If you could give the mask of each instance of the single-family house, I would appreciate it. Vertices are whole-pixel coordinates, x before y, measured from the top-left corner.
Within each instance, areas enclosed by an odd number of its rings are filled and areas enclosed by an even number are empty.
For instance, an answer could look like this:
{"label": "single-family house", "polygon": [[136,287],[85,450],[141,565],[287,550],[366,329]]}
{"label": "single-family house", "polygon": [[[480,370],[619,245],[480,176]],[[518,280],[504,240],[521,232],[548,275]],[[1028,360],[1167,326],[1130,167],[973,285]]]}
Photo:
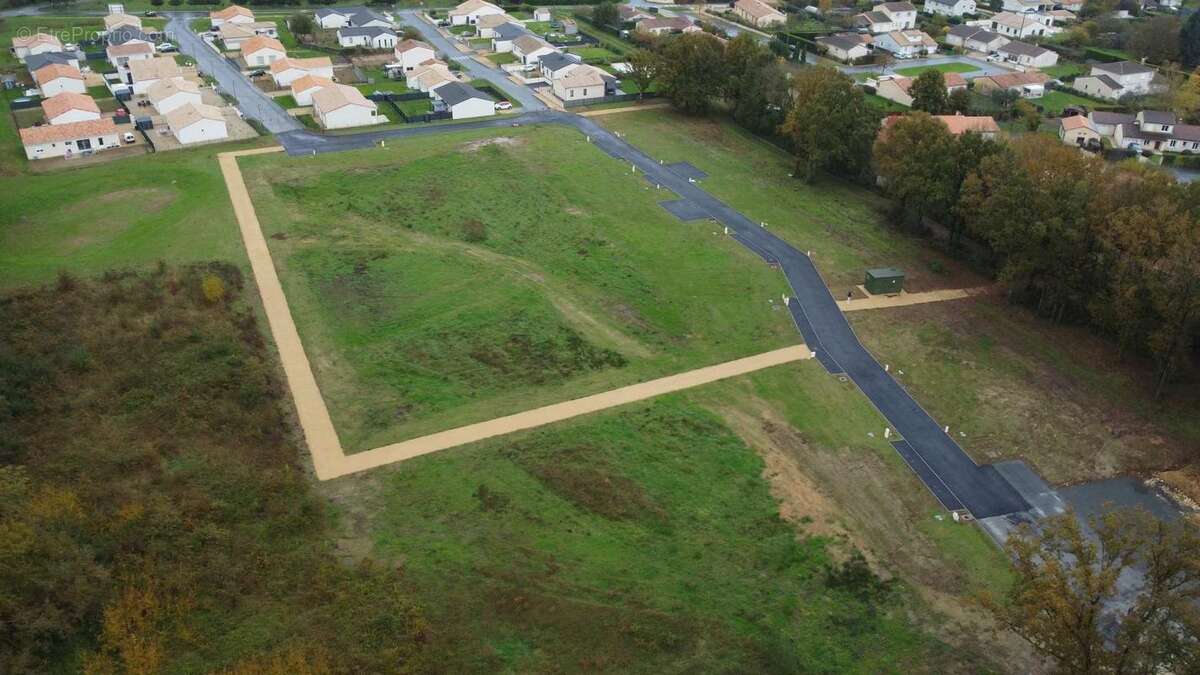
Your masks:
{"label": "single-family house", "polygon": [[772,26],[780,26],[787,23],[787,15],[761,0],[736,0],[733,6],[732,14],[746,23],[757,28],[768,28]]}
{"label": "single-family house", "polygon": [[983,54],[991,54],[1008,42],[1009,38],[993,32],[983,26],[971,25],[957,25],[951,27],[945,38],[947,43],[953,46],[960,47],[967,52],[975,52]]}
{"label": "single-family house", "polygon": [[408,75],[407,80],[410,88],[429,93],[446,84],[457,81],[446,64],[438,62],[427,67],[420,67]]}
{"label": "single-family house", "polygon": [[481,16],[506,13],[500,7],[484,0],[467,0],[447,12],[451,25],[475,25]]}
{"label": "single-family house", "polygon": [[977,6],[975,0],[925,0],[923,6],[923,11],[928,14],[935,15],[941,15],[951,17],[960,17],[977,14]]}
{"label": "single-family house", "polygon": [[375,50],[394,49],[398,41],[398,36],[391,28],[371,27],[350,27],[338,29],[337,33],[339,44],[343,47],[358,47]]}
{"label": "single-family house", "polygon": [[568,71],[581,63],[581,59],[577,55],[568,53],[557,52],[543,56],[539,61],[538,65],[540,69],[542,77],[548,81],[552,81],[566,74]]}
{"label": "single-family house", "polygon": [[242,58],[249,67],[264,67],[287,56],[286,51],[282,44],[276,39],[264,36],[256,36],[244,42],[242,48]]}
{"label": "single-family house", "polygon": [[20,129],[19,134],[28,159],[33,160],[57,157],[69,157],[79,153],[85,154],[119,147],[118,129],[111,118],[102,119],[54,125],[44,125]]}
{"label": "single-family house", "polygon": [[578,64],[571,68],[551,82],[552,91],[563,101],[580,101],[600,98],[615,92],[615,78],[598,68],[587,64]]}
{"label": "single-family house", "polygon": [[994,139],[1000,132],[999,126],[991,116],[970,116],[959,114],[955,115],[934,115],[933,117],[946,125],[953,135],[957,136],[967,133],[976,133],[987,139]]}
{"label": "single-family house", "polygon": [[273,22],[256,22],[246,23],[224,23],[218,29],[218,33],[222,42],[228,50],[240,50],[245,42],[256,36],[264,36],[274,38],[278,38],[277,25]]}
{"label": "single-family house", "polygon": [[876,49],[881,49],[892,53],[898,58],[913,58],[935,53],[937,49],[937,44],[935,40],[923,31],[913,29],[897,31],[875,36],[872,41]]}
{"label": "single-family house", "polygon": [[69,53],[65,52],[47,52],[45,53],[28,55],[25,60],[25,65],[28,71],[32,72],[44,66],[52,63],[72,66],[78,68],[79,64],[76,52]]}
{"label": "single-family house", "polygon": [[1054,9],[1038,13],[1041,18],[1051,26],[1061,26],[1076,22],[1078,20],[1076,14],[1070,11],[1063,9]]}
{"label": "single-family house", "polygon": [[119,70],[126,69],[131,61],[152,59],[156,54],[155,48],[151,45],[139,41],[116,45],[111,45],[106,48],[106,54],[109,62]]}
{"label": "single-family house", "polygon": [[1200,126],[1180,123],[1174,113],[1170,112],[1145,110],[1138,113],[1132,122],[1123,123],[1116,127],[1113,139],[1114,147],[1136,150],[1147,150],[1157,153],[1169,152],[1178,153],[1200,153]]}
{"label": "single-family house", "polygon": [[552,14],[550,8],[546,7],[536,7],[533,12],[533,20],[539,22],[547,22],[552,20]]}
{"label": "single-family house", "polygon": [[559,51],[544,40],[532,35],[522,35],[512,41],[512,53],[525,65],[535,65],[541,56]]}
{"label": "single-family house", "polygon": [[1077,77],[1073,84],[1074,88],[1091,96],[1108,100],[1117,100],[1126,95],[1138,96],[1162,92],[1166,86],[1156,81],[1156,72],[1153,68],[1137,63],[1124,61],[1114,63],[1093,65],[1088,75]]}
{"label": "single-family house", "polygon": [[[894,76],[882,76],[876,80],[876,94],[883,98],[890,100],[904,106],[911,107],[913,100],[910,91],[915,79],[910,77]],[[967,82],[959,73],[943,73],[944,82],[948,94],[956,90],[967,88]]]}
{"label": "single-family house", "polygon": [[1053,66],[1057,63],[1059,55],[1055,52],[1040,46],[1014,40],[1000,47],[996,52],[1000,56],[1007,62],[1013,63],[1026,69],[1035,69]]}
{"label": "single-family house", "polygon": [[475,25],[478,37],[483,38],[493,38],[495,35],[495,29],[500,26],[506,23],[515,23],[515,20],[507,14],[493,14],[480,17]]}
{"label": "single-family house", "polygon": [[1051,79],[1047,74],[1034,70],[1025,72],[999,73],[975,78],[972,83],[975,91],[985,95],[998,90],[1009,90],[1014,91],[1024,98],[1038,98],[1045,94],[1045,84]]}
{"label": "single-family house", "polygon": [[670,17],[655,17],[639,20],[635,26],[635,30],[642,33],[659,36],[668,34],[692,32],[702,30],[687,17],[682,15]]}
{"label": "single-family house", "polygon": [[1016,13],[1035,13],[1052,9],[1055,3],[1054,0],[1003,0],[1001,10]]}
{"label": "single-family house", "polygon": [[271,63],[269,70],[274,81],[279,88],[289,87],[293,81],[308,74],[329,79],[333,78],[333,66],[330,57],[294,58],[286,57]]}
{"label": "single-family house", "polygon": [[1083,9],[1084,1],[1086,0],[1061,0],[1054,4],[1065,10],[1078,14]]}
{"label": "single-family house", "polygon": [[134,43],[139,43],[154,46],[155,42],[155,37],[138,28],[130,26],[121,26],[105,33],[104,38],[104,42],[108,45],[122,45]]}
{"label": "single-family house", "polygon": [[1132,124],[1136,119],[1135,115],[1126,113],[1119,113],[1103,111],[1093,111],[1087,116],[1092,127],[1101,137],[1106,138],[1113,139],[1116,133],[1117,128],[1124,124]]}
{"label": "single-family house", "polygon": [[64,51],[63,44],[57,37],[44,33],[37,33],[29,36],[17,36],[12,39],[12,50],[18,61],[24,63],[28,56],[53,52],[60,53]]}
{"label": "single-family house", "polygon": [[156,57],[150,59],[131,61],[129,65],[129,78],[134,94],[146,94],[151,86],[161,81],[176,79],[183,79],[183,74],[180,67],[172,57]]}
{"label": "single-family house", "polygon": [[323,87],[331,87],[335,84],[332,79],[311,75],[305,75],[291,82],[290,87],[292,97],[299,106],[310,106],[312,103],[311,97],[318,90]]}
{"label": "single-family house", "polygon": [[816,43],[825,49],[825,56],[842,62],[849,63],[864,58],[870,54],[872,45],[870,36],[859,33],[844,32],[817,38]]}
{"label": "single-family house", "polygon": [[94,99],[88,95],[71,92],[64,92],[45,99],[40,103],[48,124],[57,125],[99,120],[101,116],[101,112]]}
{"label": "single-family house", "polygon": [[311,99],[314,119],[325,129],[332,129],[356,127],[385,123],[388,118],[379,114],[375,103],[366,98],[359,90],[353,87],[336,83],[331,87],[322,87],[313,93]]}
{"label": "single-family house", "polygon": [[916,28],[917,10],[915,6],[909,2],[905,1],[898,2],[884,2],[874,6],[873,11],[881,12],[890,18],[894,26],[898,26],[893,30],[902,30]]}
{"label": "single-family house", "polygon": [[1088,118],[1082,115],[1060,118],[1058,134],[1063,143],[1070,145],[1083,146],[1090,143],[1099,143],[1101,137]]}
{"label": "single-family house", "polygon": [[168,127],[176,139],[183,145],[224,139],[228,137],[227,121],[219,108],[201,103],[189,103],[173,109],[165,115]]}
{"label": "single-family house", "polygon": [[202,104],[202,98],[199,85],[192,81],[181,78],[160,79],[146,90],[146,94],[151,104],[158,113],[164,115],[180,107],[191,104]]}
{"label": "single-family house", "polygon": [[336,29],[350,27],[368,27],[393,28],[393,22],[386,16],[366,7],[343,7],[339,8],[323,8],[315,11],[315,21],[322,29]]}
{"label": "single-family house", "polygon": [[33,78],[43,97],[51,97],[64,92],[85,93],[87,89],[83,75],[79,69],[68,65],[60,64],[48,64],[33,72]]}
{"label": "single-family house", "polygon": [[495,101],[484,93],[468,85],[457,82],[452,82],[439,87],[431,93],[431,97],[444,103],[447,109],[451,114],[452,119],[464,119],[495,115]]}
{"label": "single-family house", "polygon": [[619,17],[622,22],[628,24],[635,24],[639,21],[645,19],[653,18],[653,15],[637,7],[626,4],[622,4],[617,7]]}
{"label": "single-family house", "polygon": [[873,35],[878,35],[882,33],[889,33],[895,30],[900,30],[900,26],[887,15],[882,12],[872,11],[854,15],[854,28],[859,31]]}
{"label": "single-family house", "polygon": [[244,7],[236,5],[232,5],[220,10],[210,12],[209,17],[212,28],[219,28],[222,24],[230,22],[235,23],[251,23],[255,21],[255,17],[252,11]]}
{"label": "single-family house", "polygon": [[1020,14],[1009,12],[1001,12],[993,15],[987,22],[992,31],[1013,39],[1021,39],[1044,36],[1058,32],[1056,29],[1052,30],[1034,14]]}
{"label": "single-family house", "polygon": [[394,49],[394,56],[405,72],[409,72],[420,64],[435,58],[436,53],[432,46],[422,41],[407,39],[397,43]]}
{"label": "single-family house", "polygon": [[530,34],[521,26],[514,23],[505,23],[492,29],[492,51],[498,53],[508,53],[513,51],[514,41],[523,36],[527,36]]}
{"label": "single-family house", "polygon": [[122,13],[113,13],[103,17],[104,26],[106,31],[111,31],[123,27],[130,27],[142,30],[143,27],[141,19],[138,17]]}

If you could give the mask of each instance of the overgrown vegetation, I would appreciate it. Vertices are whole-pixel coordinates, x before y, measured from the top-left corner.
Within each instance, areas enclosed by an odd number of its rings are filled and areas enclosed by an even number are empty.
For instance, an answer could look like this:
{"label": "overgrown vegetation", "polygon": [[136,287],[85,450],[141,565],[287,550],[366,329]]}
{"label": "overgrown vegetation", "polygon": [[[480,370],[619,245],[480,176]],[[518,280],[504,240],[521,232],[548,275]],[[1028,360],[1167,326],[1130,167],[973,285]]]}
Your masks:
{"label": "overgrown vegetation", "polygon": [[399,571],[366,565],[356,568],[340,565],[327,546],[329,512],[313,494],[286,429],[282,390],[253,314],[241,299],[243,281],[236,267],[212,264],[142,273],[113,273],[92,281],[62,275],[54,285],[11,293],[0,299],[0,541],[0,671],[172,672],[376,672],[423,669],[423,647],[430,630]]}

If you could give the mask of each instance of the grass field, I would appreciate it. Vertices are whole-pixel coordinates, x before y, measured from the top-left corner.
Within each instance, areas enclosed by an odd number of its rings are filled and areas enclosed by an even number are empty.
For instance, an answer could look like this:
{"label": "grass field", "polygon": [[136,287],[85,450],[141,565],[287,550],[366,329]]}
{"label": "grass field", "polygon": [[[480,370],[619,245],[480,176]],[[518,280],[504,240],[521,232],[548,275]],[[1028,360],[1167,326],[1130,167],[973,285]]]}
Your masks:
{"label": "grass field", "polygon": [[1039,70],[1052,78],[1059,79],[1071,79],[1086,72],[1088,67],[1082,64],[1067,62],[1063,62],[1054,66],[1042,68]]}
{"label": "grass field", "polygon": [[801,250],[811,250],[822,275],[837,293],[844,294],[846,286],[862,283],[865,268],[883,265],[897,265],[907,270],[910,290],[971,284],[954,273],[948,276],[930,272],[930,261],[938,260],[945,269],[958,270],[957,265],[928,250],[921,240],[906,238],[884,224],[881,215],[888,205],[877,193],[827,177],[810,186],[788,177],[793,168],[788,154],[730,123],[689,117],[661,110],[609,115],[597,119],[600,123],[625,135],[629,141],[655,158],[669,162],[688,161],[710,175],[701,182],[705,189],[723,199],[755,221],[761,221]]}
{"label": "grass field", "polygon": [[603,47],[576,47],[566,50],[577,55],[586,61],[591,60],[602,60],[614,58],[618,56],[615,52]]}
{"label": "grass field", "polygon": [[950,62],[939,64],[895,69],[895,72],[901,75],[914,77],[928,70],[934,70],[945,73],[964,73],[973,72],[980,69],[972,65],[956,62]]}
{"label": "grass field", "polygon": [[1113,107],[1111,103],[1088,98],[1069,92],[1055,90],[1048,91],[1040,98],[1030,100],[1035,105],[1041,107],[1045,114],[1049,116],[1059,116],[1065,107],[1072,106],[1085,106],[1090,109]]}
{"label": "grass field", "polygon": [[507,53],[493,53],[488,55],[487,57],[490,61],[498,66],[516,62],[518,57],[510,52],[509,52]]}
{"label": "grass field", "polygon": [[706,224],[682,225],[655,203],[669,198],[623,170],[571,130],[557,127],[515,129],[498,139],[482,131],[406,141],[393,152],[348,153],[325,157],[317,164],[276,156],[244,159],[247,179],[297,320],[345,447],[355,450],[662,375],[795,343],[797,338],[786,312],[775,309],[784,281]]}
{"label": "grass field", "polygon": [[0,178],[0,288],[51,281],[62,268],[85,276],[116,268],[148,268],[161,260],[171,263],[213,260],[240,262],[246,259],[214,154],[250,145],[190,150],[124,159],[112,163],[36,176],[11,176]]}

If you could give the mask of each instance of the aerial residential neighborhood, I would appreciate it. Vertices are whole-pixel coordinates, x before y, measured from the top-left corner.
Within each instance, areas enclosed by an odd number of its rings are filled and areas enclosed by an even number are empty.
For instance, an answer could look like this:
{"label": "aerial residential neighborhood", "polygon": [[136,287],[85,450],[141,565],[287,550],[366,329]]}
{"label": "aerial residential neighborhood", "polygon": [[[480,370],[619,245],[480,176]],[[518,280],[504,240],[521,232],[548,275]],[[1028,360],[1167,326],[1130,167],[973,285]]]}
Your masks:
{"label": "aerial residential neighborhood", "polygon": [[416,674],[421,673],[1200,673],[1200,34],[1198,0],[931,0],[525,3],[482,0],[366,3],[143,0],[92,3],[13,0],[0,9],[0,80],[7,130],[0,166],[0,673]]}

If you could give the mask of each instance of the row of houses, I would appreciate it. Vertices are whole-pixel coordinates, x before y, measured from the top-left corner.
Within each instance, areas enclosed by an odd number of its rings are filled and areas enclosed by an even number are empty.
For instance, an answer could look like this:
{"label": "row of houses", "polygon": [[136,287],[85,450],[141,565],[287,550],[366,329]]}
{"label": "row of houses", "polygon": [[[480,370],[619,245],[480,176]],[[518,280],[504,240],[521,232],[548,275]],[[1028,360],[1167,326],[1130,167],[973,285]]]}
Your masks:
{"label": "row of houses", "polygon": [[887,51],[902,59],[919,57],[936,53],[938,46],[934,39],[922,31],[914,29],[907,29],[876,35],[846,32],[817,38],[816,42],[824,51],[827,57],[849,63],[864,59],[877,49]]}
{"label": "row of houses", "polygon": [[1056,52],[1037,45],[1013,39],[980,25],[958,25],[951,27],[945,37],[946,43],[972,54],[996,58],[1022,70],[1051,67],[1057,63],[1059,57]]}
{"label": "row of houses", "polygon": [[1173,112],[1145,110],[1134,114],[1094,111],[1087,116],[1079,115],[1060,119],[1059,134],[1064,143],[1080,146],[1097,145],[1106,139],[1112,147],[1156,153],[1200,153],[1200,125],[1182,124]]}

